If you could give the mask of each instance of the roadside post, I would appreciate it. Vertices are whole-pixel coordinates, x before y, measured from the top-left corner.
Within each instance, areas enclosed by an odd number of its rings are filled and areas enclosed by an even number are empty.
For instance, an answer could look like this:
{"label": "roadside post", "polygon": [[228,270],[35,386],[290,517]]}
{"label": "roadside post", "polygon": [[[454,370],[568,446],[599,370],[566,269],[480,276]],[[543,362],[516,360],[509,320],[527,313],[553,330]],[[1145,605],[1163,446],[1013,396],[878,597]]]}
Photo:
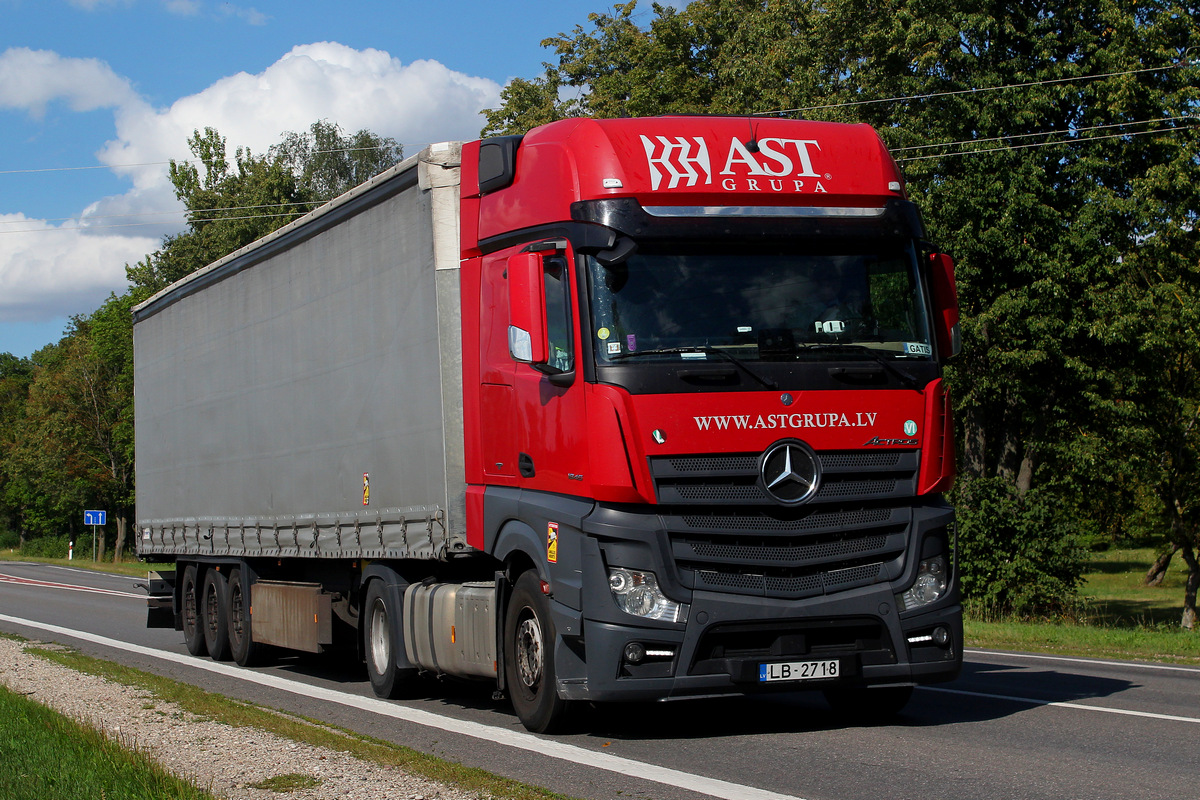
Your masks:
{"label": "roadside post", "polygon": [[106,524],[106,510],[85,510],[84,515],[84,524],[92,526],[93,534],[93,561],[96,561],[97,526],[102,526]]}

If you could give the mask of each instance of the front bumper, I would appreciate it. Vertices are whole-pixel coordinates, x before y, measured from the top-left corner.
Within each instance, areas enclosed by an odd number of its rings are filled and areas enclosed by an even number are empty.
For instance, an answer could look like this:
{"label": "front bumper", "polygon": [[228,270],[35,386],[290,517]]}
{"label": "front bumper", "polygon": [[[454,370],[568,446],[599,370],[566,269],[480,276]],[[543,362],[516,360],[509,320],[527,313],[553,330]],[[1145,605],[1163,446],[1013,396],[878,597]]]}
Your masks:
{"label": "front bumper", "polygon": [[[599,701],[626,701],[856,686],[924,684],[952,680],[960,673],[962,661],[962,607],[956,603],[901,619],[896,613],[893,593],[887,589],[857,592],[851,597],[830,598],[802,604],[696,593],[688,623],[681,631],[591,620],[582,621],[586,665],[577,657],[575,671],[559,661],[559,693],[566,698]],[[760,681],[761,665],[834,659],[840,663],[839,677],[773,682]],[[638,664],[630,663],[625,651],[631,643],[658,655],[646,657]],[[950,634],[944,646],[928,640],[925,634],[940,627]],[[580,644],[562,650],[578,657]]]}

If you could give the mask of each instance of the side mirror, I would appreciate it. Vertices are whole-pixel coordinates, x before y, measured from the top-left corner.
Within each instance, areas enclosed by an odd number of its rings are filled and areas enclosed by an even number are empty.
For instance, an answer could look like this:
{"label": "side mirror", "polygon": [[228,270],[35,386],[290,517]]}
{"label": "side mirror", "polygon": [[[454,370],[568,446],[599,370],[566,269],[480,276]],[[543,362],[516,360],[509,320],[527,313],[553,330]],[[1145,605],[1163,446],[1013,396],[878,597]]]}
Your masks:
{"label": "side mirror", "polygon": [[959,355],[961,347],[960,315],[955,280],[955,266],[953,258],[946,254],[936,253],[930,255],[929,272],[931,295],[934,306],[933,313],[935,332],[938,344],[940,357],[944,360]]}
{"label": "side mirror", "polygon": [[510,323],[508,334],[510,355],[516,361],[534,364],[544,364],[548,361],[542,257],[537,252],[523,252],[511,256],[507,262],[507,270],[509,289],[509,311]]}

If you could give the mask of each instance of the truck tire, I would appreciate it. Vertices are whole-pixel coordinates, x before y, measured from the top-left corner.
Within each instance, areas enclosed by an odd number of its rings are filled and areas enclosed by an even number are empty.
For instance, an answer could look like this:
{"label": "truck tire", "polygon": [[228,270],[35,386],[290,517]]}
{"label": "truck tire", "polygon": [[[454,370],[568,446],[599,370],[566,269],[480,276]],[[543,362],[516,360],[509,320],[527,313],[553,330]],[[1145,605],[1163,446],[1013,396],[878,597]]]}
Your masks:
{"label": "truck tire", "polygon": [[914,688],[910,686],[894,687],[866,688],[827,689],[823,693],[829,706],[842,717],[854,723],[871,723],[886,722],[900,713],[910,700]]}
{"label": "truck tire", "polygon": [[393,593],[388,591],[382,580],[372,580],[368,586],[363,608],[363,618],[364,651],[369,678],[374,692],[379,698],[394,699],[400,696],[409,679],[409,670],[403,670],[397,666],[397,654],[403,646],[399,634],[402,609],[396,606]]}
{"label": "truck tire", "polygon": [[207,570],[204,578],[201,605],[201,617],[205,643],[209,654],[214,660],[221,661],[228,660],[230,651],[228,631],[228,589],[226,577],[215,568]]}
{"label": "truck tire", "polygon": [[507,687],[515,712],[524,726],[532,732],[548,733],[562,728],[567,715],[568,703],[557,695],[553,652],[556,631],[550,612],[549,601],[541,589],[541,581],[535,570],[529,570],[518,577],[508,604],[504,632],[504,655]]}
{"label": "truck tire", "polygon": [[246,571],[240,567],[235,567],[230,573],[228,581],[228,637],[231,657],[240,667],[252,666],[260,657],[263,647],[252,639],[250,604],[250,587]]}
{"label": "truck tire", "polygon": [[198,567],[194,564],[189,564],[183,571],[182,583],[180,591],[182,628],[189,653],[194,656],[205,656],[207,652],[200,608],[201,604],[201,592],[198,583]]}

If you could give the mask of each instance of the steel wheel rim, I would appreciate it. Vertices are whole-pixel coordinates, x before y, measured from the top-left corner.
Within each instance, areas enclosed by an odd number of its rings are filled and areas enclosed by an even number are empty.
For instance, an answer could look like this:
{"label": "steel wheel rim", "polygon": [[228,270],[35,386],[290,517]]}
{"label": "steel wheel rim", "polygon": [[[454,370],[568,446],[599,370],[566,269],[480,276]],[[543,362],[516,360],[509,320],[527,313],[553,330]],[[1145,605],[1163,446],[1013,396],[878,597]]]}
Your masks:
{"label": "steel wheel rim", "polygon": [[217,589],[215,583],[209,582],[205,595],[205,619],[209,631],[215,639],[218,632],[218,628]]}
{"label": "steel wheel rim", "polygon": [[526,688],[535,691],[541,681],[543,644],[541,628],[536,616],[529,615],[522,618],[517,628],[515,646],[518,677]]}
{"label": "steel wheel rim", "polygon": [[193,634],[197,631],[199,622],[197,607],[197,600],[194,583],[185,587],[184,596],[184,621],[185,631]]}
{"label": "steel wheel rim", "polygon": [[372,664],[377,674],[383,675],[389,667],[391,659],[390,650],[389,622],[387,610],[382,600],[377,599],[371,608],[370,627],[370,653]]}
{"label": "steel wheel rim", "polygon": [[231,627],[234,637],[239,643],[244,640],[245,632],[245,620],[243,616],[244,607],[243,602],[244,598],[239,584],[235,583],[231,588],[230,593],[230,611],[232,623]]}

